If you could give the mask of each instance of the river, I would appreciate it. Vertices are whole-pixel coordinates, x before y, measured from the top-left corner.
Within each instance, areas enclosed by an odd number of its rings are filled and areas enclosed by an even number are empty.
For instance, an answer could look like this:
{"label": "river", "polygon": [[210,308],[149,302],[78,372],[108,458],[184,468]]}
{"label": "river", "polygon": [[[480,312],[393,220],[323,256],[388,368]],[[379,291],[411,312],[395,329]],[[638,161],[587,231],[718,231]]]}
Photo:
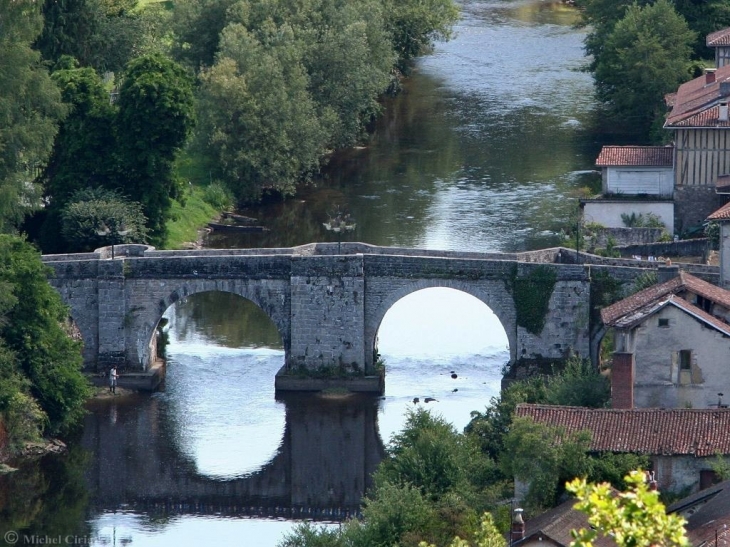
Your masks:
{"label": "river", "polygon": [[[273,376],[283,363],[281,341],[274,325],[249,301],[219,293],[205,293],[181,301],[168,311],[167,379],[159,393],[92,401],[83,431],[66,457],[46,459],[0,479],[0,536],[11,544],[10,530],[39,543],[59,538],[57,544],[162,546],[226,544],[272,547],[302,518],[332,523],[357,513],[360,499],[391,435],[401,429],[410,408],[430,408],[460,429],[498,393],[502,370],[509,357],[506,334],[491,310],[472,297],[447,289],[430,289],[405,297],[389,311],[379,329],[379,349],[386,362],[386,391],[384,397],[275,397]],[[590,75],[580,71],[583,33],[572,26],[577,14],[561,3],[537,0],[465,1],[455,38],[419,61],[402,94],[388,102],[367,146],[334,156],[322,176],[295,198],[241,213],[256,217],[269,231],[235,238],[209,235],[207,246],[281,247],[338,238],[322,227],[329,215],[347,211],[357,224],[345,238],[374,244],[472,251],[507,251],[551,246],[561,241],[561,230],[574,221],[580,187],[596,183],[591,170],[603,137],[593,130],[593,101]]]}

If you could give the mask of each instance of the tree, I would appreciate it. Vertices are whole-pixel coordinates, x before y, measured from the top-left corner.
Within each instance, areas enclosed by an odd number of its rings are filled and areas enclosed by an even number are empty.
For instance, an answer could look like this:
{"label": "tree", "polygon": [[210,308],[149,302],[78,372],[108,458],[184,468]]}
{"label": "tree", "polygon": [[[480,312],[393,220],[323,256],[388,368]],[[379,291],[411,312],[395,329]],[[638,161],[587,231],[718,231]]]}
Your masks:
{"label": "tree", "polygon": [[658,491],[649,489],[642,471],[634,471],[624,478],[629,487],[625,492],[615,493],[608,483],[590,484],[584,479],[575,479],[566,485],[567,490],[575,494],[578,499],[575,508],[587,514],[590,528],[571,532],[574,538],[573,547],[592,547],[594,541],[599,535],[610,537],[620,547],[685,547],[689,545],[684,528],[685,521],[680,515],[667,515],[664,505],[660,502]]}
{"label": "tree", "polygon": [[[504,447],[500,462],[504,473],[529,484],[528,492],[524,500],[527,506],[534,509],[546,509],[554,506],[558,496],[562,492],[560,487],[568,480],[589,474],[590,465],[587,453],[590,445],[590,432],[582,432],[575,434],[567,434],[562,428],[536,423],[531,418],[516,418],[504,440]],[[541,455],[536,459],[535,454]]]}
{"label": "tree", "polygon": [[125,243],[142,243],[146,241],[145,219],[140,203],[129,200],[115,191],[103,189],[87,189],[75,193],[61,212],[61,231],[64,238],[75,251],[88,252],[105,245],[113,245]]}
{"label": "tree", "polygon": [[133,196],[138,199],[148,220],[148,228],[152,242],[159,243],[165,241],[165,223],[173,198],[180,194],[180,185],[174,174],[173,163],[191,133],[194,123],[192,80],[181,66],[160,54],[151,54],[136,58],[128,65],[119,93],[118,106],[119,110],[115,121],[118,149],[116,188],[123,194]]}
{"label": "tree", "polygon": [[0,0],[0,75],[0,179],[0,232],[10,231],[16,227],[25,214],[40,206],[40,192],[32,182],[47,158],[52,146],[58,123],[65,111],[57,88],[51,81],[46,69],[41,65],[39,53],[31,49],[31,45],[40,32],[43,24],[39,5],[31,0]]}
{"label": "tree", "polygon": [[327,135],[318,118],[314,102],[307,89],[308,79],[302,60],[302,50],[289,25],[278,26],[269,20],[255,34],[239,23],[229,25],[224,31],[217,63],[209,70],[203,73],[200,105],[201,115],[201,133],[207,139],[205,145],[213,157],[218,160],[226,180],[239,201],[257,201],[265,188],[286,195],[293,194],[295,185],[302,177],[318,168],[320,159],[326,150]]}
{"label": "tree", "polygon": [[[473,542],[463,540],[457,536],[452,542],[449,547],[483,547],[506,547],[507,543],[503,535],[499,532],[494,524],[494,520],[491,514],[485,512],[482,517],[479,528],[474,534]],[[429,545],[425,542],[421,542],[418,547],[435,547],[433,544]]]}
{"label": "tree", "polygon": [[40,180],[44,183],[46,195],[51,197],[52,208],[62,209],[73,194],[83,188],[102,186],[109,186],[114,173],[114,160],[113,153],[116,147],[116,141],[113,130],[114,110],[109,100],[109,95],[97,73],[91,68],[75,68],[73,64],[69,67],[53,72],[52,78],[61,91],[63,101],[69,106],[70,112],[61,124],[54,145],[52,153]]}
{"label": "tree", "polygon": [[219,45],[221,34],[228,23],[227,12],[232,5],[236,4],[238,0],[184,0],[176,4],[171,23],[175,38],[173,45],[172,52],[176,59],[197,71],[203,68],[209,68],[214,64]]}
{"label": "tree", "polygon": [[84,67],[92,67],[99,71],[120,71],[134,55],[144,37],[139,15],[135,11],[137,0],[44,0],[43,7],[44,28],[35,45],[45,60],[55,65],[64,55],[74,57]]}
{"label": "tree", "polygon": [[451,37],[452,27],[459,19],[459,11],[453,0],[382,0],[388,17],[386,24],[392,35],[394,48],[398,56],[398,68],[406,74],[413,59],[430,51],[435,40],[447,40]]}
{"label": "tree", "polygon": [[27,378],[30,393],[37,401],[49,419],[48,430],[52,432],[66,429],[78,423],[84,412],[83,406],[89,393],[89,386],[81,371],[82,361],[80,343],[72,339],[64,327],[68,319],[67,309],[63,304],[60,296],[47,281],[48,270],[33,247],[18,237],[3,235],[0,239],[0,284],[12,293],[14,304],[5,312],[6,322],[0,326],[0,336],[17,358],[18,371]]}
{"label": "tree", "polygon": [[628,7],[625,16],[617,22],[605,39],[602,48],[595,61],[595,78],[598,98],[607,106],[610,113],[632,125],[638,133],[648,134],[654,123],[663,122],[665,95],[676,90],[679,85],[690,78],[689,69],[691,46],[696,36],[688,27],[685,20],[678,14],[668,0],[658,0],[654,4],[641,7],[637,4]]}

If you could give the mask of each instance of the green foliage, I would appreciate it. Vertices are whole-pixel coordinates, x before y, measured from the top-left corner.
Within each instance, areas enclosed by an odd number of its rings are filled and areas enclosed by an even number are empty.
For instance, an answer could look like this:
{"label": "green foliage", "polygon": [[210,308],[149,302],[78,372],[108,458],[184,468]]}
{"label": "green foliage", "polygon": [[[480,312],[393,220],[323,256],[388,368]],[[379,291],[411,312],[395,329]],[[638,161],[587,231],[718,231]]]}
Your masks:
{"label": "green foliage", "polygon": [[109,95],[97,73],[92,68],[76,68],[73,63],[69,68],[58,70],[53,73],[52,78],[61,91],[63,100],[69,107],[70,113],[60,125],[51,156],[40,180],[44,183],[46,194],[52,196],[52,207],[56,210],[63,208],[73,194],[81,189],[97,185],[109,186],[113,171],[113,153],[116,147],[116,141],[113,130],[114,111],[109,100]]}
{"label": "green foliage", "polygon": [[624,297],[622,283],[614,278],[608,272],[599,271],[592,274],[590,286],[591,290],[590,299],[590,323],[593,325],[601,325],[600,313],[601,309],[615,302]]}
{"label": "green foliage", "polygon": [[469,493],[470,488],[474,485],[482,486],[495,478],[496,469],[492,462],[481,455],[476,439],[459,434],[450,423],[422,409],[408,410],[403,431],[395,435],[388,444],[387,453],[375,476],[376,484],[388,483],[417,485],[425,496],[433,501],[437,501],[451,491],[459,491],[461,496],[474,497],[476,492]]}
{"label": "green foliage", "polygon": [[136,58],[128,66],[120,89],[118,104],[119,111],[115,120],[119,157],[117,183],[122,193],[139,199],[148,220],[148,229],[153,243],[161,243],[165,237],[165,222],[168,217],[172,199],[181,193],[179,181],[174,175],[173,165],[176,157],[188,138],[194,124],[192,80],[180,65],[158,54],[151,54]]}
{"label": "green foliage", "polygon": [[76,58],[83,67],[91,67],[98,71],[120,71],[142,48],[146,35],[144,31],[143,20],[135,11],[137,0],[45,0],[42,7],[44,23],[43,32],[35,44],[45,60],[52,65],[59,61],[64,55]]}
{"label": "green foliage", "polygon": [[660,545],[664,547],[684,547],[689,545],[684,527],[685,521],[681,516],[666,513],[665,506],[660,502],[658,492],[650,490],[641,471],[634,471],[624,478],[628,486],[627,491],[614,494],[609,483],[588,484],[585,479],[575,479],[565,487],[578,498],[575,508],[587,514],[590,528],[571,532],[574,538],[573,547],[591,547],[599,535],[609,537],[620,547],[650,547]]}
{"label": "green foliage", "polygon": [[715,250],[719,250],[720,236],[720,223],[716,221],[709,221],[704,226],[704,235],[708,238],[711,249]]}
{"label": "green foliage", "polygon": [[433,507],[416,486],[385,483],[378,487],[375,498],[367,497],[364,502],[363,514],[365,525],[361,526],[358,530],[354,544],[363,547],[390,547],[394,545],[413,546],[417,545],[421,538],[428,537],[430,530],[438,523],[437,514]]}
{"label": "green foliage", "polygon": [[532,333],[538,335],[543,329],[549,307],[549,303],[557,278],[557,274],[553,268],[541,265],[532,269],[528,275],[514,278],[512,282],[512,294],[516,306],[517,324]]}
{"label": "green foliage", "polygon": [[590,461],[587,453],[590,445],[590,432],[568,434],[561,428],[535,423],[531,418],[515,418],[504,440],[504,447],[500,462],[505,475],[514,477],[530,485],[524,500],[525,507],[532,510],[546,509],[555,506],[558,495],[562,494],[561,488],[565,481],[587,474],[590,468]]}
{"label": "green foliage", "polygon": [[171,25],[176,38],[173,45],[173,54],[178,61],[190,67],[196,71],[213,65],[219,46],[221,33],[228,23],[227,14],[230,7],[237,3],[237,0],[185,0],[176,2]]}
{"label": "green foliage", "polygon": [[217,167],[216,175],[230,187],[239,203],[258,201],[264,192],[292,195],[295,185],[317,171],[331,150],[351,146],[364,137],[366,125],[380,112],[379,96],[394,86],[394,68],[400,53],[409,59],[425,52],[433,39],[447,38],[458,13],[452,0],[415,1],[363,0],[348,3],[341,0],[289,0],[278,2],[243,0],[237,3],[207,0],[184,0],[173,23],[177,31],[176,56],[201,72],[199,146]]}
{"label": "green foliage", "polygon": [[666,108],[663,97],[668,93],[676,91],[677,86],[690,78],[689,70],[691,47],[696,37],[668,0],[658,0],[652,4],[644,6],[634,3],[627,8],[623,17],[610,29],[604,27],[600,45],[594,53],[594,75],[598,97],[607,107],[611,114],[629,124],[639,133],[648,134],[657,121],[662,121]]}
{"label": "green foliage", "polygon": [[80,344],[70,338],[63,326],[67,318],[67,310],[58,294],[47,281],[47,270],[40,260],[39,254],[30,245],[18,238],[0,235],[0,284],[10,290],[15,300],[14,305],[6,310],[6,322],[0,326],[0,336],[16,357],[18,370],[28,380],[30,393],[37,401],[49,418],[49,431],[56,431],[75,425],[83,414],[83,405],[89,393],[89,387],[81,371],[82,362]]}
{"label": "green foliage", "polygon": [[337,529],[328,528],[324,526],[317,526],[309,522],[304,522],[299,524],[290,532],[285,535],[281,542],[276,545],[279,547],[345,547],[344,537],[341,530]]}
{"label": "green foliage", "polygon": [[25,215],[40,206],[40,193],[32,182],[50,153],[59,120],[65,113],[58,90],[51,81],[47,71],[40,61],[40,54],[30,47],[41,31],[43,22],[39,4],[30,0],[0,0],[0,75],[0,157],[0,233],[14,230]]}
{"label": "green foliage", "polygon": [[223,211],[231,208],[234,203],[234,199],[229,190],[219,181],[215,181],[205,187],[203,197],[204,201],[214,207],[216,210]]}
{"label": "green foliage", "polygon": [[206,144],[211,154],[218,159],[226,181],[240,201],[254,201],[259,199],[264,188],[275,190],[284,195],[293,194],[295,184],[302,174],[314,171],[326,149],[326,133],[316,113],[315,103],[307,90],[308,79],[302,61],[302,52],[289,25],[277,26],[270,22],[254,33],[240,24],[231,25],[223,32],[219,62],[202,75],[201,103],[201,132],[209,138]]}
{"label": "green foliage", "polygon": [[721,482],[730,479],[730,463],[722,454],[718,453],[715,456],[715,460],[710,463],[711,468]]}
{"label": "green foliage", "polygon": [[451,27],[458,21],[459,12],[455,3],[450,0],[384,0],[385,11],[388,15],[387,25],[393,37],[394,47],[398,55],[398,68],[403,72],[407,72],[411,61],[416,57],[427,53],[431,48],[435,40],[448,40],[451,36]]}
{"label": "green foliage", "polygon": [[[506,547],[506,541],[503,535],[499,532],[494,524],[494,520],[491,514],[485,512],[482,517],[479,528],[474,534],[472,541],[463,540],[457,536],[449,545],[449,547]],[[437,547],[434,545],[421,542],[418,547]]]}
{"label": "green foliage", "polygon": [[592,482],[608,482],[615,488],[623,490],[629,487],[624,478],[633,470],[649,468],[650,458],[646,455],[627,453],[619,453],[605,452],[598,454],[593,454],[591,460],[591,468],[587,476],[588,480]]}
{"label": "green foliage", "polygon": [[73,249],[83,252],[91,251],[102,246],[126,243],[142,243],[146,241],[147,230],[145,226],[146,220],[140,204],[126,198],[115,191],[100,188],[79,191],[73,195],[61,213],[61,231],[64,238]]}
{"label": "green foliage", "polygon": [[610,398],[610,381],[598,371],[589,360],[574,356],[565,361],[564,368],[560,371],[547,378],[544,404],[589,407],[599,408],[606,406]]}
{"label": "green foliage", "polygon": [[29,442],[41,442],[43,432],[47,423],[47,416],[33,397],[17,390],[9,400],[2,414],[7,429],[11,452],[18,452]]}
{"label": "green foliage", "polygon": [[656,271],[646,271],[638,276],[634,281],[629,290],[629,295],[633,294],[657,284],[658,282],[658,277]]}
{"label": "green foliage", "polygon": [[625,227],[634,228],[665,228],[666,226],[656,214],[652,213],[647,213],[646,215],[642,213],[637,214],[633,211],[631,214],[623,213],[620,216]]}
{"label": "green foliage", "polygon": [[472,411],[472,419],[465,429],[466,434],[475,436],[478,440],[482,451],[494,460],[499,459],[504,450],[504,439],[510,430],[516,406],[521,403],[581,406],[599,408],[606,406],[610,396],[610,387],[607,379],[586,360],[571,356],[565,363],[561,370],[554,370],[550,377],[532,377],[511,383],[503,389],[498,397],[492,397],[489,405],[484,412]]}
{"label": "green foliage", "polygon": [[621,256],[620,251],[614,247],[616,247],[616,241],[613,237],[609,237],[606,244],[606,249],[598,249],[597,254],[603,256],[617,258]]}
{"label": "green foliage", "polygon": [[504,438],[509,431],[516,406],[521,403],[530,403],[535,404],[544,403],[546,398],[546,386],[543,378],[534,377],[511,383],[501,391],[499,396],[492,397],[484,412],[472,411],[470,423],[465,427],[465,433],[475,436],[479,441],[482,452],[491,458],[496,460],[502,452]]}

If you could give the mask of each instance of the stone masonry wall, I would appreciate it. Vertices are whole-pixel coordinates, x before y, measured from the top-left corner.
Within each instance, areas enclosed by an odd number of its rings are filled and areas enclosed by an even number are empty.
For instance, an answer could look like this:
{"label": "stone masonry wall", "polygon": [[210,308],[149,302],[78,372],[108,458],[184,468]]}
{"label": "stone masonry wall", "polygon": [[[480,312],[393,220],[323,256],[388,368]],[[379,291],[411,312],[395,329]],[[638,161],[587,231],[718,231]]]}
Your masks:
{"label": "stone masonry wall", "polygon": [[292,259],[291,296],[291,330],[292,336],[291,349],[287,362],[287,368],[304,368],[314,370],[324,367],[338,367],[342,373],[365,372],[365,357],[362,332],[364,328],[364,285],[362,255],[330,257],[297,257]]}

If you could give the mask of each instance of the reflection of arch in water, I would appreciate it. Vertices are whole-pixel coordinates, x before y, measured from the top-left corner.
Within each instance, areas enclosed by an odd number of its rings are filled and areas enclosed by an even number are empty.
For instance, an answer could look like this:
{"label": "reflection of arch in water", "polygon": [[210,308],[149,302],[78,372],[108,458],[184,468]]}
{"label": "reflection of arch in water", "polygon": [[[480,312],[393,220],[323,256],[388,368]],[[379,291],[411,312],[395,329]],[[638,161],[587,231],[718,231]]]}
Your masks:
{"label": "reflection of arch in water", "polygon": [[368,314],[366,321],[365,336],[366,347],[373,348],[373,356],[377,350],[377,333],[387,312],[402,299],[414,293],[425,289],[438,288],[444,288],[453,289],[471,295],[486,305],[499,320],[507,338],[509,346],[511,363],[515,360],[516,348],[516,328],[506,328],[516,323],[516,311],[512,299],[505,299],[505,289],[502,281],[486,280],[480,282],[444,279],[406,280],[395,285],[392,291],[383,291],[383,295],[379,301]]}
{"label": "reflection of arch in water", "polygon": [[[356,513],[374,470],[382,457],[384,449],[377,432],[377,397],[354,396],[343,399],[326,399],[307,396],[289,396],[284,399],[286,406],[286,424],[280,448],[275,457],[258,471],[242,478],[224,481],[211,479],[197,474],[192,463],[176,451],[160,418],[160,400],[154,397],[138,398],[127,403],[95,401],[86,419],[82,445],[93,452],[93,460],[85,473],[96,509],[115,509],[124,504],[134,507],[181,512],[210,512],[212,507],[223,513],[282,516],[295,518],[328,517]],[[117,417],[113,422],[110,418],[114,411]]]}
{"label": "reflection of arch in water", "polygon": [[[273,457],[276,452],[285,423],[284,405],[275,401],[274,385],[271,380],[283,365],[284,355],[278,330],[261,309],[252,302],[232,293],[210,291],[183,298],[164,312],[167,319],[166,376],[164,393],[160,395],[166,403],[163,407],[165,423],[178,452],[187,455],[201,474],[223,480],[256,470]],[[231,460],[226,454],[226,450],[236,450],[241,456]]]}

